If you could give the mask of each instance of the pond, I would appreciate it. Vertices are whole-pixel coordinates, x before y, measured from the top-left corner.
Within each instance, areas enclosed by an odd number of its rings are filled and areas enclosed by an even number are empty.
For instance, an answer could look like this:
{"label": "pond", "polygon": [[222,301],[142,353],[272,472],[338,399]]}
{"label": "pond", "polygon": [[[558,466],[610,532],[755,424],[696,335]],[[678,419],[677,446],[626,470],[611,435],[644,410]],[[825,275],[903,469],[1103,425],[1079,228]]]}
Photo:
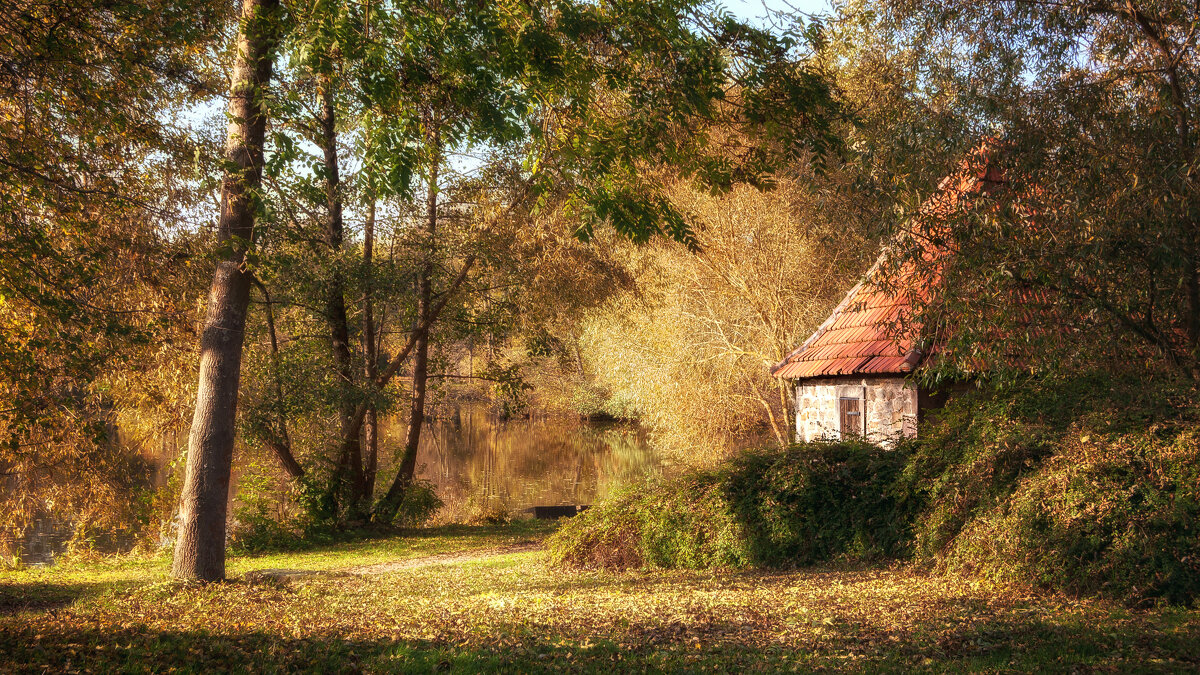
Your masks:
{"label": "pond", "polygon": [[[418,454],[418,477],[433,484],[445,505],[436,517],[439,522],[460,522],[483,515],[515,515],[534,506],[565,505],[589,505],[607,496],[612,490],[640,478],[661,472],[663,458],[651,447],[646,432],[635,424],[587,421],[572,417],[536,416],[524,419],[499,420],[481,407],[456,407],[428,422]],[[385,431],[402,436],[404,421]]]}
{"label": "pond", "polygon": [[[464,522],[489,516],[519,517],[522,511],[534,506],[563,505],[590,505],[628,482],[659,473],[663,467],[661,456],[653,449],[644,430],[632,423],[596,422],[572,417],[538,415],[504,421],[489,413],[484,405],[439,408],[426,424],[418,454],[418,478],[432,483],[445,506],[434,516],[437,523]],[[16,541],[0,542],[0,549],[15,550],[24,564],[49,564],[65,550],[73,531],[69,524],[42,517]],[[172,467],[182,471],[182,463],[174,463],[179,448],[186,444],[186,431],[176,438],[164,440],[152,459],[151,486],[163,486]],[[394,448],[402,446],[407,420],[396,418],[381,423],[381,472],[379,490],[386,490],[387,470]],[[128,535],[96,543],[99,552],[110,553],[129,548],[135,539]],[[250,460],[239,452],[233,475],[234,489]]]}

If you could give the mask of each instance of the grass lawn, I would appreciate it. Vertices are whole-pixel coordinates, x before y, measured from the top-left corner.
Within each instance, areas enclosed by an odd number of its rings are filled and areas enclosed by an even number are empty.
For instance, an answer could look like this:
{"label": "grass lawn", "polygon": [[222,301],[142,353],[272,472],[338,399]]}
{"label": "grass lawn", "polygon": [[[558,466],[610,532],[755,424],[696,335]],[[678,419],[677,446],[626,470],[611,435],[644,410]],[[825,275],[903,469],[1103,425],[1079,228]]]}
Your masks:
{"label": "grass lawn", "polygon": [[[0,672],[480,672],[612,672],[934,671],[1183,672],[1200,670],[1200,611],[1175,608],[1130,610],[1102,602],[1000,588],[968,580],[923,575],[904,568],[811,569],[773,572],[707,572],[687,571],[614,573],[547,568],[542,552],[519,549],[548,532],[536,523],[504,527],[442,527],[400,537],[351,541],[298,552],[230,558],[231,582],[206,586],[168,582],[168,558],[116,559],[0,573]],[[287,581],[244,581],[245,572],[266,568],[319,570],[323,573]]]}

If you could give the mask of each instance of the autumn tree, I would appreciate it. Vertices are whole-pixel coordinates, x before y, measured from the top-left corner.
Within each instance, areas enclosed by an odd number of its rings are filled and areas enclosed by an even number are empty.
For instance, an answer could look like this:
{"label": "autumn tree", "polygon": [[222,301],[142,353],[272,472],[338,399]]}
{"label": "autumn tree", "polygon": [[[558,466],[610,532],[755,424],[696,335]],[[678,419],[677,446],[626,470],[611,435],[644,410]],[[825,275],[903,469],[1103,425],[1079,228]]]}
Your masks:
{"label": "autumn tree", "polygon": [[243,342],[252,281],[246,254],[251,250],[260,198],[266,116],[264,97],[270,80],[281,25],[280,6],[275,0],[243,0],[231,83],[228,118],[225,177],[222,186],[218,236],[224,252],[214,274],[200,344],[199,384],[188,449],[186,473],[180,505],[180,521],[172,571],[174,577],[210,581],[224,579],[226,520],[234,445]]}
{"label": "autumn tree", "polygon": [[[579,232],[587,236],[599,225],[610,225],[631,238],[645,240],[659,232],[687,242],[691,227],[654,182],[641,179],[641,165],[675,163],[684,175],[719,190],[738,182],[761,182],[767,169],[797,152],[823,151],[832,141],[825,119],[838,111],[820,77],[789,56],[786,44],[690,3],[655,6],[633,3],[528,8],[526,15],[451,3],[363,5],[321,2],[297,11],[288,49],[294,56],[279,103],[278,132],[271,137],[278,151],[268,166],[269,181],[279,196],[271,213],[284,226],[275,237],[280,251],[302,251],[318,238],[325,240],[324,253],[307,252],[286,265],[280,257],[261,258],[262,273],[285,285],[268,293],[297,309],[324,305],[321,322],[339,314],[328,299],[361,292],[349,284],[346,246],[330,246],[328,223],[353,190],[358,190],[374,236],[382,214],[392,222],[390,247],[399,241],[396,214],[422,212],[412,270],[393,269],[398,279],[411,272],[415,291],[409,317],[393,314],[392,323],[412,327],[400,341],[385,346],[364,327],[338,318],[329,324],[368,351],[376,351],[361,376],[345,368],[351,359],[335,348],[336,381],[356,383],[332,395],[339,408],[336,466],[325,506],[333,513],[349,514],[367,499],[372,452],[362,455],[361,431],[393,380],[412,359],[409,432],[398,470],[374,517],[388,521],[412,476],[424,409],[422,367],[435,321],[478,263],[479,254],[467,247],[447,257],[438,243],[439,193],[453,186],[442,179],[450,156],[472,149],[485,163],[519,161],[514,170],[482,171],[479,176],[505,177],[500,185],[475,185],[458,193],[475,199],[454,207],[481,232],[518,216],[567,208]],[[732,146],[716,127],[736,124],[743,137]],[[371,298],[387,285],[370,264]],[[728,85],[754,94],[724,103]],[[322,288],[327,300],[302,299],[304,288]],[[311,157],[298,141],[309,141],[323,153]],[[266,444],[279,448],[283,433],[269,433]],[[348,178],[335,168],[357,165],[360,172]],[[340,73],[326,84],[321,69]],[[339,87],[341,94],[330,99],[324,92]],[[310,233],[320,221],[324,234]],[[293,270],[279,276],[272,268]]]}
{"label": "autumn tree", "polygon": [[656,444],[679,460],[700,463],[715,460],[740,442],[786,444],[792,442],[792,391],[770,375],[769,369],[816,329],[847,290],[847,282],[860,273],[876,246],[870,209],[853,199],[849,166],[816,177],[811,174],[778,175],[776,188],[766,193],[743,185],[724,195],[713,195],[665,180],[672,202],[695,224],[696,250],[667,242],[622,251],[634,281],[630,288],[587,313],[580,322],[581,365],[613,407],[635,417],[654,433]]}
{"label": "autumn tree", "polygon": [[[974,147],[985,143],[987,159],[975,159],[998,170],[1005,188],[961,204],[951,217],[915,217],[922,194],[910,193],[891,264],[893,271],[911,264],[941,289],[920,307],[910,326],[943,343],[956,358],[941,360],[948,370],[1072,370],[1104,363],[1120,367],[1152,367],[1194,379],[1200,374],[1200,232],[1197,226],[1197,71],[1195,7],[1175,2],[999,2],[985,6],[954,2],[918,3],[884,1],[846,8],[894,46],[892,54],[909,53],[917,62],[910,99],[939,100],[947,115],[972,132],[949,145],[922,144],[929,168],[948,174]],[[931,249],[946,250],[952,255],[930,257]],[[947,148],[959,156],[947,160]]]}
{"label": "autumn tree", "polygon": [[0,529],[19,528],[44,509],[84,533],[91,522],[112,527],[125,523],[136,503],[128,497],[147,473],[144,462],[116,442],[117,392],[127,375],[153,362],[159,347],[188,339],[192,273],[181,264],[192,252],[193,209],[205,193],[191,170],[201,143],[180,115],[189,107],[216,94],[214,58],[227,24],[228,8],[217,2],[29,2],[18,0],[0,6],[0,435]]}
{"label": "autumn tree", "polygon": [[[354,513],[370,498],[369,458],[355,452],[364,425],[479,259],[469,248],[443,259],[424,254],[409,271],[416,282],[415,303],[389,307],[396,342],[381,346],[380,329],[357,324],[361,272],[377,300],[389,281],[378,264],[361,264],[347,214],[397,212],[424,198],[428,223],[435,222],[444,158],[470,147],[485,157],[520,158],[503,186],[481,186],[469,211],[480,229],[511,216],[559,210],[574,215],[584,238],[604,225],[640,242],[661,234],[689,243],[692,228],[643,169],[670,163],[686,178],[721,191],[739,182],[761,184],[771,167],[801,151],[822,153],[835,142],[826,121],[840,113],[820,74],[788,55],[787,43],[695,2],[538,3],[518,6],[396,2],[280,4],[270,0],[245,0],[235,18],[221,3],[19,3],[3,10],[4,178],[4,291],[5,429],[10,439],[1,470],[23,481],[54,465],[86,466],[94,456],[72,457],[84,435],[101,441],[113,418],[93,385],[137,346],[149,344],[164,325],[187,325],[166,287],[215,261],[200,343],[199,374],[183,492],[175,575],[208,580],[222,577],[226,508],[246,331],[259,329],[250,300],[261,299],[274,393],[268,425],[250,424],[293,476],[311,475],[292,446],[284,376],[295,342],[277,329],[302,309],[325,324],[339,430],[329,446],[353,488],[342,513]],[[179,112],[220,94],[212,74],[221,63],[232,66],[224,157],[218,163],[221,205],[213,245],[196,218],[205,189],[206,157]],[[312,255],[317,304],[300,292],[282,299],[270,266],[285,235],[309,239],[318,224],[319,245]],[[735,145],[715,130],[733,124],[743,132]],[[57,425],[83,409],[85,424]],[[61,455],[30,449],[45,445],[65,450]],[[731,88],[748,94],[727,102]],[[310,163],[308,141],[320,151]]]}

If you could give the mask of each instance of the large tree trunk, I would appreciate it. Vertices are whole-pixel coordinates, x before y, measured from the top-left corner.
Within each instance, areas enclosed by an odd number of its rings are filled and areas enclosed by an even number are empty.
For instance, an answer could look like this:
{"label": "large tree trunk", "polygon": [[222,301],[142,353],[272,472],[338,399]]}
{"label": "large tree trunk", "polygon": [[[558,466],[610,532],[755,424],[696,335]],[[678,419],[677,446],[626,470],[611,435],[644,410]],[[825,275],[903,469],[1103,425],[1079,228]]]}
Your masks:
{"label": "large tree trunk", "polygon": [[220,240],[233,243],[225,259],[218,263],[210,290],[206,318],[200,342],[199,380],[196,406],[190,434],[185,478],[181,496],[179,533],[175,549],[172,574],[178,578],[216,581],[224,579],[226,523],[242,351],[251,284],[250,274],[241,265],[251,239],[261,178],[266,117],[263,108],[263,95],[269,83],[278,35],[278,0],[244,0],[230,95],[226,158],[230,164],[223,181],[219,232]]}
{"label": "large tree trunk", "polygon": [[345,283],[339,260],[344,244],[343,206],[337,150],[336,111],[332,77],[326,74],[321,76],[322,111],[320,115],[321,143],[324,156],[327,209],[326,232],[326,243],[334,260],[334,266],[330,278],[325,310],[339,391],[339,420],[342,437],[351,439],[341,449],[334,487],[345,497],[345,513],[351,521],[362,520],[364,513],[363,494],[364,482],[361,449],[357,433],[349,434],[356,409],[353,393],[354,383],[352,358],[349,346],[349,331],[344,292]]}
{"label": "large tree trunk", "polygon": [[[428,371],[428,347],[431,322],[433,257],[437,223],[437,183],[439,156],[436,152],[431,166],[427,202],[427,213],[423,244],[424,256],[418,272],[417,287],[417,316],[413,326],[416,337],[411,387],[412,391],[410,418],[398,472],[384,498],[376,509],[375,518],[377,522],[390,523],[394,518],[415,475],[416,459],[425,416],[425,400]],[[433,143],[436,148],[437,138],[435,134]]]}

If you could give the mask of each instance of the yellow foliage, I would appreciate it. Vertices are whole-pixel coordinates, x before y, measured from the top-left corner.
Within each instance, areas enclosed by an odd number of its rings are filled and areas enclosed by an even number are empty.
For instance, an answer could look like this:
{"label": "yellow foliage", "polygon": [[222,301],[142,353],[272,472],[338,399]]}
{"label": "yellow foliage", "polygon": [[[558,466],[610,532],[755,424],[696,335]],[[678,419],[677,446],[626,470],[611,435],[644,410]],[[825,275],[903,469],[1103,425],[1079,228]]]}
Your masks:
{"label": "yellow foliage", "polygon": [[658,242],[643,248],[628,248],[629,264],[636,272],[637,284],[587,316],[581,342],[587,367],[616,397],[628,401],[666,449],[692,462],[713,459],[734,439],[766,435],[783,444],[790,440],[790,388],[771,377],[768,370],[815,329],[865,266],[865,253],[874,246],[856,231],[852,219],[840,220],[835,203],[795,179],[767,192],[740,186],[727,195],[713,196],[677,183],[668,187],[673,203],[695,223],[699,250],[694,252],[674,242]]}

